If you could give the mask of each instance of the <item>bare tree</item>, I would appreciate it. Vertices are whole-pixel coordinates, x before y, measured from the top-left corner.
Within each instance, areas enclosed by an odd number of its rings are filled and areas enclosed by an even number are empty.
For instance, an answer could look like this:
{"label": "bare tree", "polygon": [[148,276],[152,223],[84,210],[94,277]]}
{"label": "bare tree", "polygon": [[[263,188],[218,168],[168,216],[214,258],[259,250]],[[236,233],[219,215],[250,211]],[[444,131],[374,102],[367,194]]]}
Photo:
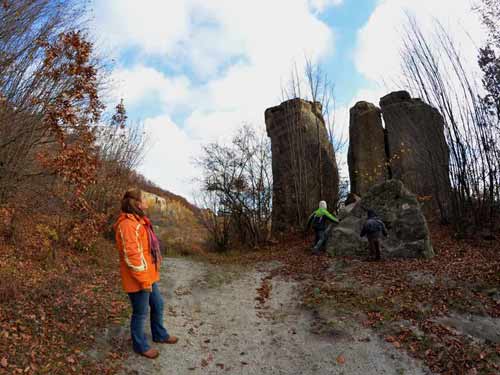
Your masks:
{"label": "bare tree", "polygon": [[[267,137],[258,135],[250,126],[244,125],[235,135],[230,144],[223,144],[216,142],[204,146],[202,156],[195,162],[202,170],[203,177],[201,181],[202,203],[209,204],[206,208],[210,209],[206,224],[214,237],[219,236],[221,232],[227,234],[227,226],[230,220],[231,227],[241,243],[254,246],[264,242],[268,239],[270,226],[272,183],[270,145]],[[226,246],[228,241],[222,241]],[[218,238],[214,239],[220,242]]]}
{"label": "bare tree", "polygon": [[203,190],[199,194],[195,200],[197,205],[204,208],[201,211],[199,216],[202,224],[208,232],[210,242],[209,246],[214,248],[218,251],[227,251],[230,243],[231,235],[231,217],[221,205],[220,196],[215,191]]}
{"label": "bare tree", "polygon": [[480,14],[482,18],[484,25],[488,28],[490,40],[490,43],[500,49],[500,26],[499,28],[500,20],[500,0],[481,0],[479,5],[476,7]]}
{"label": "bare tree", "polygon": [[[301,68],[294,62],[288,82],[281,87],[282,101],[300,98],[312,102],[312,110],[315,116],[314,123],[316,130],[316,169],[317,173],[313,173],[310,166],[306,163],[306,156],[312,152],[305,138],[305,129],[300,125],[301,119],[300,115],[293,106],[284,106],[286,120],[289,124],[287,135],[288,144],[291,150],[290,167],[293,183],[293,195],[295,199],[295,208],[298,221],[302,223],[307,219],[307,213],[316,203],[317,197],[312,197],[309,189],[312,183],[319,187],[319,196],[324,198],[325,186],[328,180],[335,180],[334,176],[326,176],[323,170],[324,160],[324,147],[321,134],[325,128],[336,158],[340,159],[339,154],[344,151],[347,142],[342,136],[338,139],[335,135],[338,125],[335,120],[335,104],[334,85],[320,64],[313,63],[312,59],[306,57]],[[329,202],[338,206],[338,202]]]}
{"label": "bare tree", "polygon": [[475,77],[464,65],[461,53],[456,49],[452,36],[437,22],[433,40],[425,36],[414,19],[409,18],[404,38],[404,47],[402,53],[402,67],[408,88],[439,110],[444,118],[445,134],[450,151],[450,174],[453,191],[452,198],[453,217],[459,231],[464,232],[467,227],[480,228],[484,227],[486,221],[493,230],[495,211],[499,201],[500,168],[499,149],[500,142],[498,128],[485,103],[481,98],[480,84],[476,81]]}
{"label": "bare tree", "polygon": [[99,166],[96,175],[96,183],[89,187],[86,193],[88,200],[92,202],[96,210],[108,215],[116,214],[116,203],[133,178],[132,173],[141,163],[145,154],[148,141],[142,125],[138,123],[130,123],[126,114],[126,110],[122,100],[115,108],[115,112],[108,121],[104,121],[94,127],[98,149]]}
{"label": "bare tree", "polygon": [[[336,155],[344,150],[347,145],[347,141],[344,130],[345,124],[338,124],[336,121],[336,110],[335,85],[328,74],[324,69],[321,64],[314,63],[311,58],[306,56],[302,67],[300,68],[294,63],[287,83],[281,87],[281,97],[282,101],[298,98],[319,103],[321,109],[320,113],[324,118],[330,141],[332,143]],[[335,136],[336,133],[341,136]]]}

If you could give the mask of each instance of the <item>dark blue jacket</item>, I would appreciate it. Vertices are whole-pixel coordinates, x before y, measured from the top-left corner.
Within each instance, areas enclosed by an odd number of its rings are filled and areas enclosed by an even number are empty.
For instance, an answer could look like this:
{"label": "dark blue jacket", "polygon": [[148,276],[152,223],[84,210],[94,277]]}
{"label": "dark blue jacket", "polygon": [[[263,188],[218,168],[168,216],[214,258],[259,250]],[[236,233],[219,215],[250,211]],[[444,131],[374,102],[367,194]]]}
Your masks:
{"label": "dark blue jacket", "polygon": [[387,237],[387,231],[385,226],[381,219],[377,217],[371,217],[366,220],[366,221],[364,225],[360,234],[361,237],[367,236],[368,237],[377,237],[381,235],[382,234]]}

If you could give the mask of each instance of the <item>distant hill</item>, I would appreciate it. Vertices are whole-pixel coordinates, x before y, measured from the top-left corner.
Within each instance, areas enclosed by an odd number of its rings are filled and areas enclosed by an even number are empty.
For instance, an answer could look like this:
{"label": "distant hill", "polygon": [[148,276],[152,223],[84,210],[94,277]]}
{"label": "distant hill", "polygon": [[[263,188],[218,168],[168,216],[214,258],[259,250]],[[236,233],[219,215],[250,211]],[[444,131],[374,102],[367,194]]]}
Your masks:
{"label": "distant hill", "polygon": [[201,210],[183,197],[155,186],[145,184],[141,187],[143,195],[148,204],[147,214],[151,219],[154,225],[156,231],[167,251],[185,254],[192,253],[196,253],[202,251],[206,237],[206,231],[200,221],[200,216]]}

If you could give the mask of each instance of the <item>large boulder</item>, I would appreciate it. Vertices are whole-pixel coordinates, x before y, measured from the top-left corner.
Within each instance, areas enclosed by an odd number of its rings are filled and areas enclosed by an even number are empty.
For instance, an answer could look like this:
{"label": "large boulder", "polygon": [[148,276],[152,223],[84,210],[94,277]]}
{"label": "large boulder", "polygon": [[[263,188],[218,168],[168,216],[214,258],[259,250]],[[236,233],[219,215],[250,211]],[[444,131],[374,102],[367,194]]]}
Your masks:
{"label": "large boulder", "polygon": [[433,217],[438,211],[446,218],[448,209],[451,186],[449,176],[449,149],[445,138],[443,118],[437,109],[419,99],[413,98],[405,91],[397,91],[380,98],[380,106],[385,124],[387,138],[386,143],[387,150],[390,157],[390,172],[392,178],[401,180],[408,189],[422,198],[424,210],[428,217]]}
{"label": "large boulder", "polygon": [[350,110],[349,138],[348,161],[351,192],[360,196],[364,195],[371,187],[388,179],[387,159],[385,147],[385,138],[380,109],[373,104],[365,101],[359,101]]}
{"label": "large boulder", "polygon": [[267,133],[271,140],[272,158],[273,190],[272,231],[275,234],[295,228],[303,228],[304,222],[317,206],[320,200],[325,200],[331,208],[337,203],[339,188],[339,175],[335,155],[322,114],[321,103],[314,103],[297,98],[282,103],[278,106],[270,108],[265,111],[265,120]]}
{"label": "large boulder", "polygon": [[367,240],[360,238],[359,234],[366,219],[366,209],[373,209],[383,219],[388,231],[388,237],[382,240],[382,256],[386,258],[431,258],[434,254],[427,224],[416,196],[406,189],[401,181],[392,179],[372,187],[358,202],[354,203],[347,214],[332,231],[327,246],[327,250],[331,255],[350,256],[360,256],[368,254],[367,246]]}

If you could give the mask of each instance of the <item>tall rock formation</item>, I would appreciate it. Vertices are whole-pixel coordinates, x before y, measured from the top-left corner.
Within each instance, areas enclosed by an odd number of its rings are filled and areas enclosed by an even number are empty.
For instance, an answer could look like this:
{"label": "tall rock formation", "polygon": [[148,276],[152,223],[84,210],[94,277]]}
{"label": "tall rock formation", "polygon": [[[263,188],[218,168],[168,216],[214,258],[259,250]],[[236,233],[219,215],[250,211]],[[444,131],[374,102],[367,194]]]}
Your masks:
{"label": "tall rock formation", "polygon": [[348,162],[351,187],[351,192],[359,196],[363,195],[373,186],[384,181],[388,178],[387,159],[384,137],[384,129],[382,125],[381,113],[380,109],[373,104],[361,100],[350,109],[349,137]]}
{"label": "tall rock formation", "polygon": [[384,119],[387,136],[387,146],[391,161],[391,170],[393,178],[401,180],[408,189],[421,197],[425,197],[424,210],[428,214],[439,210],[446,215],[451,187],[449,176],[449,152],[444,133],[444,121],[438,110],[418,99],[412,99],[407,91],[397,91],[389,94],[380,99],[380,105]]}
{"label": "tall rock formation", "polygon": [[[449,199],[451,187],[449,176],[449,152],[444,133],[444,121],[438,110],[418,99],[412,99],[407,91],[397,91],[384,96],[380,101],[380,109],[371,103],[359,102],[350,110],[350,139],[348,159],[352,193],[362,196],[373,186],[390,178],[401,180],[410,191],[416,194],[423,203],[423,210],[429,218],[441,216],[445,220],[449,210]],[[385,124],[385,130],[382,126],[382,118]]]}
{"label": "tall rock formation", "polygon": [[323,117],[321,113],[322,109],[320,103],[314,103],[297,98],[284,102],[278,106],[270,108],[265,111],[265,118],[267,133],[271,139],[273,180],[273,199],[272,232],[276,233],[302,227],[310,214],[317,206],[319,200],[325,200],[331,208],[338,200],[339,179],[338,170],[333,147],[329,140],[328,134]]}

